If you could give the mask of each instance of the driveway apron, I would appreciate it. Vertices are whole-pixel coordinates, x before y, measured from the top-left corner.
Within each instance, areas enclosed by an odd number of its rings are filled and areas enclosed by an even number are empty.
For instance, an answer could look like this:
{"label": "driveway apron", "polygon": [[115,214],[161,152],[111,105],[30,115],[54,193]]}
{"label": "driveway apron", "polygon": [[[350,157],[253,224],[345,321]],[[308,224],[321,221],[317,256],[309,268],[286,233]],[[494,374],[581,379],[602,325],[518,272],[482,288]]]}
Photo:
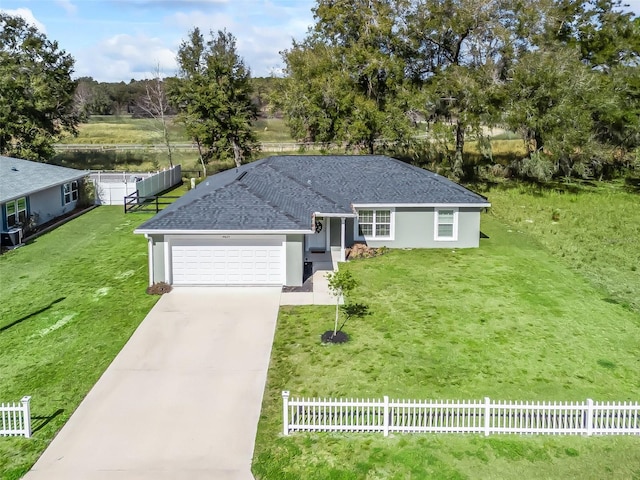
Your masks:
{"label": "driveway apron", "polygon": [[280,299],[280,287],[210,288],[175,288],[161,298],[32,469],[24,478],[28,480],[105,479],[251,479],[251,461]]}

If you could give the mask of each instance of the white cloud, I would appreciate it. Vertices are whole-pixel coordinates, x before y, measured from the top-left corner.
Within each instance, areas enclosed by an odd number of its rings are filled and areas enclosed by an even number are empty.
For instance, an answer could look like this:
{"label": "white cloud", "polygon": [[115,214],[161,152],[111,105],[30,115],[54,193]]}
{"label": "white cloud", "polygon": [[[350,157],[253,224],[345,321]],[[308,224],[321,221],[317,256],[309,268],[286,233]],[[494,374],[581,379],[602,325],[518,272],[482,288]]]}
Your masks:
{"label": "white cloud", "polygon": [[127,81],[131,79],[152,78],[158,65],[161,73],[171,76],[176,74],[177,69],[176,58],[176,52],[167,47],[160,38],[150,37],[142,34],[136,35],[120,34],[109,38],[90,48],[79,53],[76,57],[76,76],[90,76],[99,81]]}
{"label": "white cloud", "polygon": [[74,15],[76,14],[78,9],[77,6],[72,3],[71,0],[55,0],[55,3],[65,10],[69,15]]}
{"label": "white cloud", "polygon": [[46,30],[45,25],[38,21],[35,17],[30,9],[24,8],[18,8],[16,9],[0,9],[0,11],[12,16],[17,16],[23,18],[28,24],[32,25],[38,29],[42,33],[46,34]]}
{"label": "white cloud", "polygon": [[[252,12],[246,11],[234,14],[221,12],[206,14],[201,11],[178,12],[165,18],[164,24],[179,27],[183,30],[181,40],[187,40],[189,30],[198,27],[206,38],[210,32],[225,29],[233,34],[237,41],[238,52],[250,68],[253,76],[267,76],[274,72],[280,72],[283,63],[279,52],[289,48],[292,42],[292,38],[302,39],[313,21],[310,8],[277,6],[269,2],[261,6],[261,10],[257,10],[258,5],[251,3],[254,8]],[[251,17],[250,13],[259,15],[261,21],[256,21],[256,17]]]}
{"label": "white cloud", "polygon": [[168,25],[176,26],[184,30],[184,36],[185,40],[189,34],[187,33],[197,26],[206,37],[210,30],[214,31],[226,29],[233,33],[240,26],[232,16],[222,13],[206,14],[200,11],[191,11],[187,13],[183,12],[178,12],[166,18],[164,23]]}
{"label": "white cloud", "polygon": [[624,2],[623,0],[623,4],[628,4],[629,6],[628,10],[633,11],[636,15],[636,16],[640,15],[640,0],[625,0]]}
{"label": "white cloud", "polygon": [[159,8],[171,10],[176,8],[195,7],[207,7],[227,4],[229,0],[111,0],[116,3],[125,4],[130,7],[143,8]]}

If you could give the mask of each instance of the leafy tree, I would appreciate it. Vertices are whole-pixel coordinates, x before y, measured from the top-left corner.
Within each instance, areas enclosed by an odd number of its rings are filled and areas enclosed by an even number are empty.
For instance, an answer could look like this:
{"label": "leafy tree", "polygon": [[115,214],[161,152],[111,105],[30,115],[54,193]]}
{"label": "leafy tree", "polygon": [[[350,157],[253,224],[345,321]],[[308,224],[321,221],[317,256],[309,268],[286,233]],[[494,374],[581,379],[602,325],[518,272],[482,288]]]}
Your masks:
{"label": "leafy tree", "polygon": [[272,102],[273,94],[277,88],[278,85],[283,82],[283,78],[273,76],[269,77],[257,77],[251,79],[253,87],[253,94],[252,99],[261,115],[268,115],[274,110]]}
{"label": "leafy tree", "polygon": [[[564,49],[556,51],[537,50],[524,54],[512,72],[512,80],[509,86],[509,100],[508,111],[505,119],[510,128],[523,134],[528,151],[528,157],[543,160],[538,154],[543,154],[558,167],[562,164],[565,168],[565,173],[569,173],[573,164],[586,153],[585,148],[590,143],[593,123],[589,104],[597,92],[597,84],[593,73],[583,64],[575,53]],[[559,169],[554,167],[550,170],[538,169],[547,173],[522,172],[527,176],[545,180]],[[576,149],[579,144],[582,148]]]}
{"label": "leafy tree", "polygon": [[620,11],[621,1],[591,0],[580,2],[538,2],[537,19],[538,28],[529,30],[527,41],[531,48],[519,55],[510,68],[505,119],[509,127],[522,132],[528,149],[528,156],[516,166],[522,175],[544,180],[557,173],[567,176],[578,174],[582,176],[605,175],[632,162],[631,150],[637,146],[640,135],[640,105],[637,84],[640,34],[638,22],[633,20],[633,15]]}
{"label": "leafy tree", "polygon": [[394,34],[399,18],[396,10],[401,0],[319,0],[314,12],[316,24],[303,42],[294,44],[290,50],[283,52],[288,80],[281,91],[279,105],[285,114],[294,137],[303,140],[328,143],[333,142],[343,143],[346,148],[374,153],[378,145],[385,142],[402,143],[409,142],[412,137],[411,122],[408,115],[414,95],[410,87],[405,81],[404,62],[397,52]]}
{"label": "leafy tree", "polygon": [[14,17],[0,12],[0,154],[42,161],[50,158],[55,154],[52,146],[56,136],[64,131],[75,133],[79,118],[74,110],[74,94],[76,90],[76,83],[71,78],[74,62],[73,58],[58,47],[57,42],[48,40],[45,35],[19,17]]}
{"label": "leafy tree", "polygon": [[460,177],[464,174],[464,147],[467,132],[471,131],[477,136],[481,135],[483,125],[494,125],[500,121],[502,96],[501,91],[506,81],[506,74],[522,43],[517,28],[525,28],[515,20],[527,7],[525,2],[502,0],[488,2],[484,0],[411,0],[407,11],[405,25],[405,56],[408,71],[413,81],[424,85],[426,117],[437,122],[453,123],[455,150],[452,167],[453,176]]}
{"label": "leafy tree", "polygon": [[258,147],[255,135],[251,128],[251,122],[257,118],[257,109],[252,100],[252,85],[249,70],[239,56],[236,49],[236,41],[233,35],[227,31],[210,32],[210,37],[207,42],[197,27],[190,32],[188,41],[182,42],[177,55],[180,72],[178,80],[172,84],[169,93],[170,99],[178,106],[180,119],[184,124],[188,133],[198,146],[201,161],[205,170],[205,164],[214,156],[220,159],[233,158],[238,167],[245,158],[249,158]]}

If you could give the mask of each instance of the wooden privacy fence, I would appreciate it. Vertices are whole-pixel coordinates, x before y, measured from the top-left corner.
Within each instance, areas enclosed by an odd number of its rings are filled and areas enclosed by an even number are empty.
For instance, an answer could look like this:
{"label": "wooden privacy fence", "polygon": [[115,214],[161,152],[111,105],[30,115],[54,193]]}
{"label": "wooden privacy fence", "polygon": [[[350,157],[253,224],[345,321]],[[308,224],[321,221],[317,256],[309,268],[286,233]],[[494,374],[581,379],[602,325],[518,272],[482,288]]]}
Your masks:
{"label": "wooden privacy fence", "polygon": [[282,391],[284,436],[296,431],[353,432],[382,432],[386,437],[390,432],[411,433],[481,433],[487,436],[491,434],[525,434],[640,435],[640,403],[622,402],[593,402],[590,398],[585,402],[517,402],[493,401],[486,397],[482,400],[460,401],[438,401],[390,400],[387,395],[380,399],[342,399],[290,398],[288,391]]}
{"label": "wooden privacy fence", "polygon": [[31,438],[31,433],[30,396],[26,396],[21,399],[20,403],[0,403],[0,436],[23,436],[27,438]]}

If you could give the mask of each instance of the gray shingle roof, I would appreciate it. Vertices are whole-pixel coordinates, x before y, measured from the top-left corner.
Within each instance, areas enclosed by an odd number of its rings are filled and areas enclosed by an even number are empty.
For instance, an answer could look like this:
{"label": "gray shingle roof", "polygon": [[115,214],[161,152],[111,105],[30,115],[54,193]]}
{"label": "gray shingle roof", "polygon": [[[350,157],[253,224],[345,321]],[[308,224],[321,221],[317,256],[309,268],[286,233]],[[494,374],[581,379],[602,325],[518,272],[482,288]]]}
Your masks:
{"label": "gray shingle roof", "polygon": [[2,156],[0,156],[0,203],[4,203],[11,200],[32,194],[45,189],[81,178],[89,174],[89,172],[37,162]]}
{"label": "gray shingle roof", "polygon": [[435,173],[415,167],[385,156],[308,156],[274,156],[214,175],[138,228],[139,232],[179,230],[183,231],[286,230],[310,230],[313,213],[353,214],[353,204],[476,204],[488,204],[485,198]]}

